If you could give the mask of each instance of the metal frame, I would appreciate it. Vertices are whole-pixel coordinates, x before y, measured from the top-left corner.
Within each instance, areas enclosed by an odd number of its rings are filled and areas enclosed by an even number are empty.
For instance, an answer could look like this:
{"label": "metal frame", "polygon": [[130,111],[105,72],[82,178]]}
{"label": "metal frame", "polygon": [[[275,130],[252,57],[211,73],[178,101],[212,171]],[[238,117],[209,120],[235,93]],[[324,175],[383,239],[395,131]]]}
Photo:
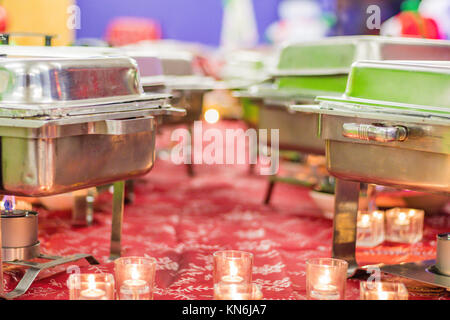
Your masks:
{"label": "metal frame", "polygon": [[[350,278],[360,276],[359,269],[364,269],[359,267],[356,258],[357,214],[358,210],[359,196],[362,183],[344,180],[336,178],[335,205],[335,216],[333,222],[333,232],[332,257],[339,259],[345,260],[349,263],[347,275]],[[389,265],[379,264],[381,271],[390,274],[415,280],[436,286],[450,289],[450,276],[443,275],[436,270],[435,266],[436,260],[428,260],[414,263],[404,263],[393,265]]]}
{"label": "metal frame", "polygon": [[[0,250],[0,298],[9,299],[14,299],[24,294],[29,288],[38,275],[42,270],[52,268],[60,265],[79,260],[84,259],[91,265],[100,264],[92,255],[86,254],[75,254],[67,257],[53,256],[41,254],[36,258],[50,260],[49,262],[42,263],[30,261],[3,261],[2,250]],[[110,259],[115,260],[121,256],[122,227],[124,207],[125,185],[125,181],[119,181],[114,184],[112,221],[111,232]],[[4,292],[3,279],[3,262],[7,264],[29,267],[17,285],[15,289],[5,294]],[[2,246],[2,222],[0,218],[0,249]],[[85,197],[81,200],[85,201]]]}
{"label": "metal frame", "polygon": [[14,265],[29,267],[22,278],[14,289],[6,294],[4,294],[3,285],[2,286],[1,293],[0,297],[7,299],[13,299],[18,297],[24,294],[29,288],[38,275],[42,270],[52,268],[60,265],[79,260],[84,259],[90,264],[93,265],[100,264],[92,255],[86,254],[77,254],[70,256],[65,257],[55,256],[51,256],[42,254],[36,257],[42,259],[50,260],[49,262],[41,263],[34,262],[30,261],[20,261],[6,262],[6,263]]}

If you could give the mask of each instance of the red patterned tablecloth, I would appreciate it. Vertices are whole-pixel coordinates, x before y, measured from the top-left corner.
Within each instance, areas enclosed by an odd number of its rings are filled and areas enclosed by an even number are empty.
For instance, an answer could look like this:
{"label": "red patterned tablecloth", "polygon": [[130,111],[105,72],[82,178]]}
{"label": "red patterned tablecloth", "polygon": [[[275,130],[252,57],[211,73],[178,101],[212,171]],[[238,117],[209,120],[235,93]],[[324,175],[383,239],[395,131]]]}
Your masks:
{"label": "red patterned tablecloth", "polygon": [[[254,281],[261,286],[265,299],[305,299],[305,260],[314,257],[329,257],[331,250],[332,222],[321,217],[318,209],[309,198],[307,189],[281,184],[274,191],[272,204],[268,206],[261,204],[268,181],[264,176],[249,176],[247,166],[195,166],[196,176],[192,178],[188,177],[184,166],[177,166],[168,161],[158,160],[152,172],[135,183],[136,201],[125,208],[123,228],[123,255],[142,255],[156,257],[157,263],[155,299],[212,299],[212,253],[218,250],[233,249],[254,252]],[[80,262],[81,272],[94,273],[113,272],[113,263],[108,261],[111,219],[111,195],[107,193],[100,196],[93,226],[78,228],[70,225],[70,212],[51,212],[40,210],[39,233],[42,249],[46,254],[65,255],[76,253],[91,253],[102,263],[94,267]],[[426,260],[435,257],[435,235],[450,229],[450,217],[430,217],[426,224],[423,242],[411,246],[386,244],[367,250],[358,250],[358,260],[368,262],[392,262]],[[66,267],[45,272],[20,299],[68,299],[67,279],[69,274]],[[21,270],[7,270],[5,280],[7,290],[11,290],[23,274]],[[348,280],[346,299],[359,299],[359,280]],[[450,299],[450,294],[446,290],[428,296],[410,292],[410,299]]]}

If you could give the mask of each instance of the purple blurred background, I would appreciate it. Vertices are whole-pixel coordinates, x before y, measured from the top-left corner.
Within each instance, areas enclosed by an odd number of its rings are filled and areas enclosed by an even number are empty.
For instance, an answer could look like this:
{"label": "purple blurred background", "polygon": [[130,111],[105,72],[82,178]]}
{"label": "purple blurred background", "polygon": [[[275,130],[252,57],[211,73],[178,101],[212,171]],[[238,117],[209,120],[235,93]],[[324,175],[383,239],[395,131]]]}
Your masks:
{"label": "purple blurred background", "polygon": [[[107,24],[115,17],[126,16],[144,17],[156,20],[161,24],[164,39],[165,38],[196,42],[200,42],[209,45],[217,46],[220,42],[223,8],[222,4],[224,0],[76,0],[81,10],[81,29],[77,31],[77,38],[97,38],[104,39]],[[379,4],[382,8],[382,21],[397,13],[403,0],[317,0],[324,12],[339,15],[338,22],[331,31],[329,35],[360,34],[367,32],[365,29],[366,9],[369,4]],[[258,27],[260,43],[266,42],[265,31],[270,24],[278,20],[278,5],[283,0],[253,0],[254,9]],[[338,6],[342,12],[337,13]]]}
{"label": "purple blurred background", "polygon": [[[81,28],[77,33],[77,38],[84,38],[88,37],[103,38],[108,23],[114,16],[134,16],[151,18],[160,21],[164,38],[201,42],[210,45],[219,45],[223,10],[221,0],[107,0],[76,0],[81,10]],[[271,22],[278,20],[277,5],[282,0],[253,0],[260,36],[260,42],[264,41],[264,32]]]}

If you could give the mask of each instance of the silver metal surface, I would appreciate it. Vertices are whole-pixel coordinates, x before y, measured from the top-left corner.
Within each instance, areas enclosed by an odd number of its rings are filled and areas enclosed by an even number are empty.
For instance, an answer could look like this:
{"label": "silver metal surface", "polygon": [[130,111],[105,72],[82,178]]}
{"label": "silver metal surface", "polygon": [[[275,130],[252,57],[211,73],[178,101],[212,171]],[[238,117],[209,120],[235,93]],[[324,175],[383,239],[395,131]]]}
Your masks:
{"label": "silver metal surface", "polygon": [[93,193],[92,188],[88,189],[85,189],[73,192],[73,197],[72,220],[72,224],[78,226],[87,226],[91,225],[93,221],[94,207],[94,197]]}
{"label": "silver metal surface", "polygon": [[[9,213],[3,211],[1,212],[2,228],[2,248],[10,248],[27,247],[35,245],[38,241],[38,213],[33,211],[26,211],[16,210]],[[8,260],[4,256],[4,260]]]}
{"label": "silver metal surface", "polygon": [[[94,58],[76,59],[62,58],[40,59],[0,59],[0,88],[3,116],[6,116],[6,110],[10,111],[12,116],[32,116],[44,113],[51,115],[56,112],[60,114],[69,108],[84,105],[101,105],[129,101],[138,101],[143,99],[142,95],[143,91],[141,86],[136,62],[129,57],[117,57],[113,58]],[[26,115],[22,113],[24,109],[29,111]]]}
{"label": "silver metal surface", "polygon": [[360,183],[336,179],[335,196],[335,215],[333,221],[333,237],[332,258],[341,259],[348,262],[348,276],[352,276],[356,271],[358,267],[355,254],[356,246],[357,216],[360,187]]}
{"label": "silver metal surface", "polygon": [[[98,130],[93,128],[99,127],[91,123],[78,124],[66,130],[72,129],[84,132],[78,135],[70,135],[57,138],[37,139],[21,138],[2,136],[1,141],[2,173],[2,185],[0,193],[13,195],[34,196],[45,196],[83,189],[145,174],[153,167],[155,151],[156,119],[151,117],[111,121],[104,121]],[[85,130],[93,132],[87,135]],[[63,128],[57,127],[62,132]]]}
{"label": "silver metal surface", "polygon": [[21,261],[7,262],[9,264],[28,267],[24,275],[15,288],[11,291],[5,294],[3,288],[3,282],[0,287],[3,292],[0,296],[7,299],[13,299],[18,297],[24,294],[29,288],[33,282],[42,270],[52,268],[60,265],[79,260],[84,259],[91,265],[96,265],[100,263],[91,255],[85,254],[77,254],[65,257],[54,256],[44,255],[42,254],[38,257],[41,259],[51,260],[49,262],[41,263],[34,262],[28,261]]}
{"label": "silver metal surface", "polygon": [[307,153],[320,155],[325,154],[325,144],[319,135],[319,126],[318,115],[311,113],[307,113],[289,112],[288,103],[278,102],[271,100],[265,100],[263,104],[259,104],[259,119],[258,128],[270,130],[279,129],[279,147],[283,150],[294,150]]}
{"label": "silver metal surface", "polygon": [[37,242],[34,244],[29,246],[17,247],[2,247],[2,251],[3,261],[7,262],[23,260],[28,260],[33,259],[39,256],[40,254],[40,244],[41,243]]}
{"label": "silver metal surface", "polygon": [[439,234],[437,237],[437,248],[436,265],[436,269],[442,274],[450,277],[450,233],[445,233],[443,234]]}
{"label": "silver metal surface", "polygon": [[402,141],[406,140],[408,132],[406,128],[400,126],[392,127],[388,127],[372,125],[352,123],[345,123],[343,126],[343,136],[349,138],[361,140],[384,142]]}
{"label": "silver metal surface", "polygon": [[122,232],[123,214],[124,208],[125,186],[125,181],[114,182],[113,206],[112,219],[111,233],[110,256],[110,260],[115,260],[121,256],[121,244]]}
{"label": "silver metal surface", "polygon": [[428,260],[424,261],[411,263],[406,263],[395,265],[389,265],[381,266],[381,271],[398,276],[407,278],[422,282],[431,285],[445,288],[450,289],[450,276],[447,276],[437,273],[434,267],[436,260]]}

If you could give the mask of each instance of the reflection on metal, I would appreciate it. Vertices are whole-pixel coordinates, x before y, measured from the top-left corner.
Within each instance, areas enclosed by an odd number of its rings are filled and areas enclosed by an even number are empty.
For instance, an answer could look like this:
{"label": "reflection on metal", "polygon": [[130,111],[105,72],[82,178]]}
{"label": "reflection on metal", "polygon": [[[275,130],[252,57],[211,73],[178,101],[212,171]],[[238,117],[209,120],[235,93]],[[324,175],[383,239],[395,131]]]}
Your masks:
{"label": "reflection on metal", "polygon": [[123,215],[124,207],[125,185],[125,181],[121,181],[114,183],[113,206],[112,218],[111,235],[110,260],[115,260],[121,256],[121,245],[122,231]]}
{"label": "reflection on metal", "polygon": [[348,261],[348,275],[352,275],[358,267],[355,256],[356,244],[356,233],[357,217],[360,183],[336,179],[335,204],[335,213],[333,231],[333,241],[332,254],[333,258],[342,259]]}
{"label": "reflection on metal", "polygon": [[428,260],[426,261],[417,262],[411,263],[406,263],[395,265],[386,265],[381,267],[381,271],[391,274],[415,280],[435,286],[444,287],[450,290],[450,277],[439,273],[435,267],[435,260]]}
{"label": "reflection on metal", "polygon": [[[41,254],[38,258],[43,259],[50,260],[49,262],[41,263],[34,262],[28,261],[21,261],[7,262],[10,264],[20,266],[28,267],[24,275],[17,285],[15,289],[5,294],[1,291],[2,293],[1,297],[7,299],[13,299],[18,297],[24,294],[29,288],[38,275],[42,270],[51,268],[71,262],[78,261],[76,260],[86,259],[87,262],[92,265],[99,264],[99,263],[92,255],[84,254],[77,254],[70,256],[64,257],[54,256],[50,256]],[[0,290],[3,290],[3,282],[1,286]]]}

